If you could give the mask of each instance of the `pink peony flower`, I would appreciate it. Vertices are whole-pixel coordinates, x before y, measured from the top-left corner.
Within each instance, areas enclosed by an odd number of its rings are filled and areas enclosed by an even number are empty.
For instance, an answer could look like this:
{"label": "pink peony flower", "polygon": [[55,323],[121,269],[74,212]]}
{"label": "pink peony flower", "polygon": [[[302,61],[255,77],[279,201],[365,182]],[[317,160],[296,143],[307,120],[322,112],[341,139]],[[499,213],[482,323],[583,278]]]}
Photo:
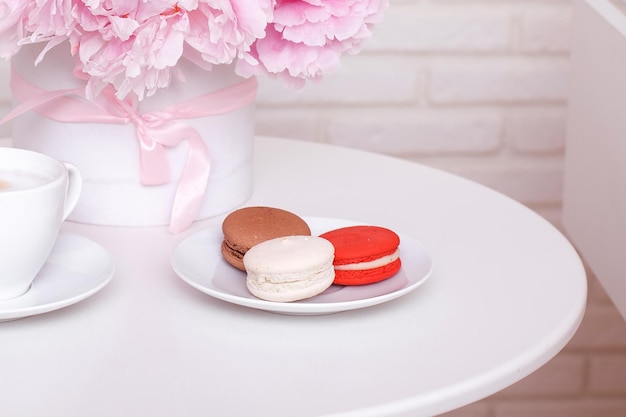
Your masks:
{"label": "pink peony flower", "polygon": [[0,58],[8,59],[19,51],[21,40],[27,35],[28,29],[28,15],[35,5],[31,3],[20,0],[0,0],[0,28]]}
{"label": "pink peony flower", "polygon": [[344,53],[357,53],[365,39],[371,37],[373,26],[382,20],[384,10],[388,7],[388,0],[277,0],[273,20],[267,30],[267,36],[256,41],[251,55],[256,59],[237,62],[237,71],[243,76],[266,73],[281,79],[288,87],[301,88],[307,79],[316,79],[336,70],[339,65],[339,58]]}
{"label": "pink peony flower", "polygon": [[190,32],[186,39],[188,45],[199,52],[203,60],[212,64],[230,64],[235,59],[246,55],[256,39],[264,37],[267,23],[271,18],[273,9],[273,2],[269,0],[224,0],[216,2],[221,7],[217,8],[209,2],[202,2],[197,9],[190,12]]}
{"label": "pink peony flower", "polygon": [[[186,14],[177,12],[172,14],[152,16],[144,21],[138,21],[130,17],[111,16],[106,18],[108,22],[94,31],[84,33],[80,36],[70,36],[70,43],[78,58],[77,69],[89,77],[88,88],[96,94],[107,85],[114,85],[118,98],[124,98],[131,92],[141,99],[146,95],[151,95],[159,88],[168,87],[170,80],[170,69],[175,66],[182,54],[184,38],[189,26]],[[89,21],[96,25],[99,19]]]}
{"label": "pink peony flower", "polygon": [[28,23],[27,30],[31,33],[28,39],[32,42],[36,42],[44,40],[49,40],[53,38],[64,38],[73,31],[74,22],[73,13],[74,7],[71,0],[43,0],[38,2],[38,7],[31,10],[28,16]]}
{"label": "pink peony flower", "polygon": [[[120,5],[111,4],[111,0],[101,1],[93,0],[80,16],[80,27],[87,31],[69,38],[79,58],[78,70],[88,75],[90,91],[95,95],[108,84],[115,86],[118,98],[123,98],[132,92],[140,99],[153,94],[159,89],[168,86],[177,63],[183,54],[186,45],[196,51],[204,61],[210,64],[228,64],[248,52],[252,43],[259,37],[264,36],[264,29],[271,14],[273,4],[269,1],[244,0],[200,1],[195,0],[177,1],[166,0],[145,2],[133,2],[131,7],[124,7],[127,2],[119,1]],[[208,3],[218,3],[219,8]]]}

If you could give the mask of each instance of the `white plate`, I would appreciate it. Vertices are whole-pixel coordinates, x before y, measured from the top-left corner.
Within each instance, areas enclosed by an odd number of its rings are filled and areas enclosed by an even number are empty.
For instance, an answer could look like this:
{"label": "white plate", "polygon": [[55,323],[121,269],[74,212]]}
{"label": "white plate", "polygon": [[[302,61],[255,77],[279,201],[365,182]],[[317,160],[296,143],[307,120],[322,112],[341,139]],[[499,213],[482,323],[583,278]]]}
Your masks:
{"label": "white plate", "polygon": [[[172,257],[172,268],[185,282],[202,292],[219,299],[238,305],[279,313],[298,315],[307,315],[326,314],[367,307],[393,300],[414,290],[426,281],[432,272],[432,260],[422,246],[413,238],[400,234],[400,254],[402,261],[402,269],[391,278],[378,283],[361,286],[343,286],[333,285],[324,292],[312,298],[288,303],[272,302],[259,299],[252,295],[246,287],[246,275],[223,260],[220,249],[223,238],[221,227],[213,227],[198,232],[181,241],[174,250]],[[305,217],[314,236],[336,228],[358,224],[356,222],[329,218]]]}
{"label": "white plate", "polygon": [[112,258],[104,248],[92,241],[84,237],[69,233],[61,232],[50,256],[26,293],[21,296],[0,302],[0,321],[11,320],[49,312],[74,304],[94,294],[104,287],[112,278],[115,268]]}

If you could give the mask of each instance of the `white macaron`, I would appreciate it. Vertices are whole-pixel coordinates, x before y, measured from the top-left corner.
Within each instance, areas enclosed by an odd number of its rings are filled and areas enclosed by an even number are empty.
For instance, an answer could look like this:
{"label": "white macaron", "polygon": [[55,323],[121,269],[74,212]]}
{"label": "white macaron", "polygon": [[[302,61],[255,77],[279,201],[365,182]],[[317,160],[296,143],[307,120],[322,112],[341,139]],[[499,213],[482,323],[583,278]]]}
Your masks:
{"label": "white macaron", "polygon": [[326,290],[333,282],[335,273],[333,265],[334,253],[334,246],[325,239],[314,236],[289,236],[269,240],[253,246],[244,256],[243,261],[247,274],[246,282],[248,290],[257,297],[268,301],[283,302],[288,302],[300,300],[312,297]]}

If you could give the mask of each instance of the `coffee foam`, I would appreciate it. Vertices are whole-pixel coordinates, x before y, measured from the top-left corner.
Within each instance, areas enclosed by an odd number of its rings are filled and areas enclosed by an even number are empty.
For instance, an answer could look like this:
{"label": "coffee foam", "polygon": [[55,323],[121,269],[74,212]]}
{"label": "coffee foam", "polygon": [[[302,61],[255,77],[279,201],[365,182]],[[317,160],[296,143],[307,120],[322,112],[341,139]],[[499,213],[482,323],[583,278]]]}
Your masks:
{"label": "coffee foam", "polygon": [[0,191],[21,190],[33,188],[43,185],[51,181],[53,178],[42,173],[22,171],[20,170],[14,170],[0,169]]}

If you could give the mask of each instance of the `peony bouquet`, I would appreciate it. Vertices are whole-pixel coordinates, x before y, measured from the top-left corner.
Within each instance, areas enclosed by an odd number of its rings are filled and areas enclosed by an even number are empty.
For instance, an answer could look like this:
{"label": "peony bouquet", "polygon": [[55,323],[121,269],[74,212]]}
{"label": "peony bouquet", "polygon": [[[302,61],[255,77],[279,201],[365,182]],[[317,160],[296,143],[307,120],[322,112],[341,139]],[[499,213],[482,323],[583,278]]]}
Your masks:
{"label": "peony bouquet", "polygon": [[[213,213],[211,203],[239,203],[251,179],[247,177],[251,144],[246,133],[231,136],[242,149],[236,155],[222,138],[223,131],[231,132],[227,118],[208,121],[212,116],[228,114],[255,102],[257,87],[256,76],[264,74],[296,89],[337,69],[342,54],[358,52],[376,24],[381,21],[389,0],[0,0],[0,58],[11,59],[24,46],[38,44],[16,57],[11,76],[11,87],[16,105],[0,122],[5,123],[27,112],[36,118],[38,130],[48,129],[33,146],[33,150],[58,152],[92,176],[106,181],[88,182],[90,201],[78,208],[84,222],[110,212],[120,224],[161,224],[164,216],[170,215],[170,230],[176,233],[185,229],[196,219]],[[180,80],[198,80],[197,75],[221,65],[228,65],[226,73],[242,76],[242,81],[213,90],[198,86],[198,96],[176,96]],[[50,76],[57,72],[46,69],[59,55],[73,70],[69,79],[78,81],[64,86],[34,82],[19,71],[19,63],[32,60]],[[182,142],[187,142],[188,155],[176,161],[183,164],[175,188],[157,187],[143,193],[143,185],[163,185],[171,183],[168,150]],[[96,123],[120,126],[107,128],[108,135],[89,134],[88,144],[70,128],[79,123]],[[139,164],[127,163],[121,167],[101,163],[117,157],[115,152],[137,149]],[[228,196],[216,194],[210,204],[204,204],[211,172],[215,172],[213,187],[228,191]],[[126,147],[126,125],[133,124],[138,147]],[[106,184],[119,184],[119,178],[127,179],[119,193]],[[16,135],[14,141],[29,141],[29,137]],[[247,124],[249,111],[240,115]],[[132,203],[128,198],[130,189],[134,191]],[[210,161],[221,159],[220,167]],[[125,213],[126,204],[134,208]],[[141,185],[134,180],[138,173]],[[124,139],[112,142],[111,137]]]}
{"label": "peony bouquet", "polygon": [[0,57],[7,59],[16,54],[22,45],[40,43],[46,45],[35,63],[42,61],[50,49],[67,42],[76,61],[74,75],[87,81],[87,96],[97,96],[106,86],[112,86],[118,99],[133,96],[140,100],[169,85],[173,77],[184,77],[176,65],[182,56],[208,71],[214,65],[233,65],[237,74],[246,78],[264,74],[280,79],[291,88],[301,88],[308,79],[317,79],[337,69],[341,54],[358,52],[364,40],[371,36],[373,26],[381,21],[389,0],[0,0]]}

